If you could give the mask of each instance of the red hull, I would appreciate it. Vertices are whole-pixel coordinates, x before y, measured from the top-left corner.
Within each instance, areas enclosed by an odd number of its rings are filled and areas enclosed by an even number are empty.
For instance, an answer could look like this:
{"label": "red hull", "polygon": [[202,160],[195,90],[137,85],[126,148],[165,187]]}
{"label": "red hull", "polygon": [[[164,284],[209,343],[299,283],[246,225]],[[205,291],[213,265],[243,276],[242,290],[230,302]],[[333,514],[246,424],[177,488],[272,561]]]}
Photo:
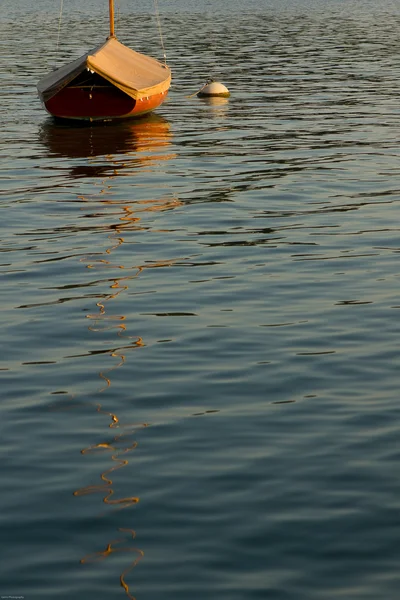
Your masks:
{"label": "red hull", "polygon": [[50,114],[55,117],[71,119],[96,120],[122,119],[123,118],[138,117],[155,109],[166,99],[167,92],[155,94],[151,96],[136,100],[115,87],[110,85],[102,87],[98,86],[94,87],[65,87],[45,103],[45,107]]}

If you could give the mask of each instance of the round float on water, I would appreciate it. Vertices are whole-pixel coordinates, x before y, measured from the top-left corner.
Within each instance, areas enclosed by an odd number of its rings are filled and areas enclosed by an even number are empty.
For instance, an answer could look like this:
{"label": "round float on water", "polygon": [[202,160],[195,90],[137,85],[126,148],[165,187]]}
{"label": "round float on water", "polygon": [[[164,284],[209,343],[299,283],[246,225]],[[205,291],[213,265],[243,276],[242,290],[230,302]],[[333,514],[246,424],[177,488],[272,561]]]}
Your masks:
{"label": "round float on water", "polygon": [[227,87],[222,84],[218,82],[213,81],[208,83],[200,89],[196,96],[201,97],[221,97],[226,98],[230,96],[230,93]]}

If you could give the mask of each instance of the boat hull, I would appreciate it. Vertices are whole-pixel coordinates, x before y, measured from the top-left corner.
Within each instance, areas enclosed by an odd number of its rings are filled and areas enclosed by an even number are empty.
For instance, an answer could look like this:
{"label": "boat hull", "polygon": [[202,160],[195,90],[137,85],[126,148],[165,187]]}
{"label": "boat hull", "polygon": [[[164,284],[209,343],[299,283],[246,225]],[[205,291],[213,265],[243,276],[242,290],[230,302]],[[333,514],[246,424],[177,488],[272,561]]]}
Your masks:
{"label": "boat hull", "polygon": [[56,95],[44,102],[45,108],[53,117],[67,119],[90,120],[109,120],[139,117],[156,109],[167,98],[167,91],[136,99],[129,96],[114,86],[92,87],[65,87]]}

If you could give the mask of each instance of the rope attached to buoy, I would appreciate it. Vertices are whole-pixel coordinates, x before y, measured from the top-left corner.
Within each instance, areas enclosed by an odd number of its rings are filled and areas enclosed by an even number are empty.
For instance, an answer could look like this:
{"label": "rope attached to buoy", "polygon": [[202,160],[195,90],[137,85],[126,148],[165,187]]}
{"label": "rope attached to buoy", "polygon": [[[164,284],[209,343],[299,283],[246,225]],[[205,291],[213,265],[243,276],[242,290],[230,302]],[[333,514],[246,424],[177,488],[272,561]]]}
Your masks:
{"label": "rope attached to buoy", "polygon": [[191,98],[197,95],[208,85],[213,82],[213,79],[209,78],[198,91],[190,95],[186,96],[186,98]]}

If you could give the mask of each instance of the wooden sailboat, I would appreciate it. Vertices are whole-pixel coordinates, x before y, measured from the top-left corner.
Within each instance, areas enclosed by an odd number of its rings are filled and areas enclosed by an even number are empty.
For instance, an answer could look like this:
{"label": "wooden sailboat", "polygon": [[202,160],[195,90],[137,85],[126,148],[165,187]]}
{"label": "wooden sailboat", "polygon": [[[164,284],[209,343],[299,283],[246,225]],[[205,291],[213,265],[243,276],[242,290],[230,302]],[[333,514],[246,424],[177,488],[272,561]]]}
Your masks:
{"label": "wooden sailboat", "polygon": [[110,34],[105,42],[76,60],[50,73],[40,81],[37,86],[39,96],[46,109],[52,116],[60,118],[86,120],[110,120],[141,116],[153,110],[166,99],[171,80],[171,72],[167,65],[147,56],[130,49],[118,41],[114,32],[114,0],[109,0]]}

